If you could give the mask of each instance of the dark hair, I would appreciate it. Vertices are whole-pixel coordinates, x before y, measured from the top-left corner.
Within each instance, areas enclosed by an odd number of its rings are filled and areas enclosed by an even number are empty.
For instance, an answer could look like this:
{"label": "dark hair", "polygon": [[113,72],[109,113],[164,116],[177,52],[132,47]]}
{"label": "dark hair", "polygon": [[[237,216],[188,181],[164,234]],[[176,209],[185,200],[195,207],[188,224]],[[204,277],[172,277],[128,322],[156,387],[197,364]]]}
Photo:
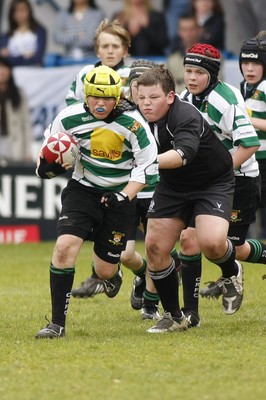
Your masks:
{"label": "dark hair", "polygon": [[17,5],[21,3],[25,4],[28,8],[29,14],[29,24],[30,30],[35,33],[40,25],[37,21],[33,15],[33,12],[32,7],[29,1],[27,0],[13,0],[11,4],[10,5],[8,16],[9,24],[9,30],[8,32],[9,36],[13,35],[18,26],[17,22],[14,19],[14,13]]}
{"label": "dark hair", "polygon": [[151,68],[145,72],[142,73],[139,77],[137,81],[137,86],[143,85],[144,86],[150,86],[157,85],[157,84],[161,85],[163,91],[166,95],[171,91],[175,92],[175,82],[173,77],[171,73],[164,65],[160,65],[159,67]]}
{"label": "dark hair", "polygon": [[[214,0],[213,3],[213,11],[216,15],[217,14],[223,15],[224,13],[224,11],[222,5],[219,0]],[[191,5],[192,9],[192,13],[195,13],[196,10],[195,5],[195,1],[197,0],[192,0]]]}
{"label": "dark hair", "polygon": [[[94,0],[88,0],[88,6],[91,8],[96,9],[98,8]],[[70,2],[70,4],[67,11],[70,13],[72,13],[74,9],[74,1],[72,0]]]}
{"label": "dark hair", "polygon": [[18,86],[16,84],[14,80],[12,64],[9,61],[9,60],[1,56],[0,57],[0,65],[4,65],[6,67],[10,70],[10,76],[6,92],[6,98],[10,100],[12,104],[12,105],[15,109],[19,107],[21,103],[21,97]]}

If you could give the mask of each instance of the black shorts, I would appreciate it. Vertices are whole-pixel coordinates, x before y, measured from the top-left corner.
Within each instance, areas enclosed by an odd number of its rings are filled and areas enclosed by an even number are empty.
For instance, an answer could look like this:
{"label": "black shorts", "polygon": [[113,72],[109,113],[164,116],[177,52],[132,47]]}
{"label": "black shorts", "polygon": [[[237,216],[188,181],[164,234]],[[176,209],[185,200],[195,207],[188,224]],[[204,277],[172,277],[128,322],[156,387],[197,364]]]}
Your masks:
{"label": "black shorts", "polygon": [[253,223],[256,219],[256,212],[259,206],[260,202],[260,176],[255,178],[247,177],[236,177],[236,181],[232,213],[230,223],[232,225],[244,225]]}
{"label": "black shorts", "polygon": [[188,226],[191,221],[198,215],[211,215],[218,216],[227,220],[230,221],[233,200],[234,188],[234,178],[228,182],[223,183],[221,182],[213,184],[203,189],[192,190],[188,192],[181,191],[177,191],[165,186],[160,181],[156,186],[153,198],[152,198],[147,217],[150,218],[179,218]]}
{"label": "black shorts", "polygon": [[131,201],[130,203],[124,206],[123,210],[103,206],[100,201],[104,191],[98,190],[94,188],[84,186],[72,178],[61,194],[62,207],[57,226],[58,236],[65,234],[69,234],[77,236],[85,240],[94,240],[94,250],[97,255],[104,260],[111,263],[118,263],[121,252],[126,248],[127,236],[135,210],[136,200]]}
{"label": "black shorts", "polygon": [[258,160],[260,173],[261,177],[261,196],[260,207],[266,207],[266,160]]}
{"label": "black shorts", "polygon": [[144,231],[144,235],[146,234],[147,224],[147,212],[150,204],[151,198],[141,198],[137,200],[135,214],[134,214],[131,225],[129,229],[128,236],[128,240],[136,240],[137,232],[138,228],[142,223]]}
{"label": "black shorts", "polygon": [[259,206],[260,202],[260,188],[261,184],[260,180],[260,176],[255,178],[247,177],[236,177],[236,183],[233,203],[233,207],[231,217],[229,229],[228,236],[234,243],[236,245],[241,245],[245,242],[250,224],[256,221],[256,212]]}

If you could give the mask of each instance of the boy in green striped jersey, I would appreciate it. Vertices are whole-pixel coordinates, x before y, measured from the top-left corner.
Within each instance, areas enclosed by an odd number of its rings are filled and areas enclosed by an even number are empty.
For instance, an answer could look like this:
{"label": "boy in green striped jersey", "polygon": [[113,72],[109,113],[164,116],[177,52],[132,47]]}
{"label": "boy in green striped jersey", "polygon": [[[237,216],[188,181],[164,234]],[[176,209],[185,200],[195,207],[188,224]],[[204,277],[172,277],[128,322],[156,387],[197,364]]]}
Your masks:
{"label": "boy in green striped jersey", "polygon": [[[129,231],[126,249],[121,253],[121,263],[132,271],[135,275],[130,299],[132,308],[136,310],[141,310],[141,319],[159,319],[159,297],[151,279],[147,272],[146,261],[136,250],[136,245],[137,229],[140,228],[146,235],[147,218],[146,216],[153,193],[155,185],[149,185],[139,192],[137,196],[136,212],[134,216],[132,224]],[[81,283],[80,287],[73,289],[71,293],[73,297],[80,298],[91,298],[100,293],[104,293],[104,288],[103,281],[98,277],[92,268],[92,275],[90,276]],[[159,65],[149,60],[140,60],[133,61],[128,79],[130,99],[135,104],[137,104],[137,80],[140,75],[148,69]],[[175,261],[177,268],[179,265],[179,259],[175,248],[171,251],[171,255]]]}
{"label": "boy in green striped jersey", "polygon": [[122,91],[125,96],[129,88],[128,87],[127,80],[130,72],[130,68],[126,66],[124,60],[128,55],[128,51],[131,44],[131,39],[127,30],[116,21],[109,21],[106,17],[98,27],[95,33],[95,52],[99,60],[95,65],[93,64],[87,65],[80,70],[71,84],[66,96],[66,101],[67,105],[73,104],[77,101],[83,101],[84,95],[84,81],[86,74],[96,67],[101,65],[105,65],[115,70],[120,76],[122,80]]}
{"label": "boy in green striped jersey", "polygon": [[[137,198],[136,210],[128,235],[128,239],[126,248],[121,255],[121,263],[132,271],[135,275],[132,293],[131,294],[131,305],[133,309],[142,310],[142,319],[158,319],[159,315],[158,308],[159,298],[153,285],[151,279],[147,276],[150,284],[146,291],[146,295],[145,304],[143,304],[143,295],[146,288],[146,261],[136,250],[135,243],[139,224],[144,233],[146,232],[146,226],[147,222],[146,215],[152,195],[154,191],[154,185],[149,185],[138,193]],[[81,283],[80,287],[74,288],[71,293],[74,298],[91,298],[100,293],[104,293],[104,287],[103,280],[99,278],[92,267],[92,275],[87,278]],[[135,87],[136,79],[140,76],[142,72],[157,65],[156,63],[146,60],[137,60],[132,63],[128,80],[129,86],[130,100],[137,104],[136,90]]]}
{"label": "boy in green striped jersey", "polygon": [[261,145],[256,154],[256,158],[258,162],[261,176],[261,207],[266,207],[266,31],[261,31],[255,38],[251,38],[244,41],[241,47],[239,59],[240,69],[245,80],[241,84],[241,91],[244,98],[246,107],[252,123],[257,133]]}
{"label": "boy in green striped jersey", "polygon": [[[45,132],[45,137],[58,131],[68,133],[78,142],[79,152],[72,176],[62,194],[62,208],[58,222],[58,235],[50,267],[50,284],[52,307],[52,321],[36,334],[35,338],[56,338],[65,336],[65,323],[75,271],[75,263],[84,240],[92,240],[94,244],[93,261],[96,274],[104,281],[104,290],[109,297],[113,297],[112,291],[117,281],[122,282],[119,266],[121,252],[126,248],[127,235],[135,210],[137,193],[146,185],[156,183],[158,179],[157,146],[148,124],[134,106],[125,101],[120,102],[121,90],[121,78],[114,70],[106,66],[99,66],[85,76],[85,103],[79,102],[65,108],[57,115]],[[48,164],[40,153],[36,173],[43,179],[62,174],[69,164],[58,165],[58,163]]]}
{"label": "boy in green striped jersey", "polygon": [[[258,241],[246,239],[247,234],[250,224],[254,222],[256,213],[260,200],[260,180],[258,164],[255,155],[260,145],[256,132],[252,125],[246,110],[244,100],[239,90],[228,84],[217,79],[220,68],[220,52],[212,46],[204,44],[196,44],[187,51],[184,60],[184,78],[187,89],[180,96],[196,106],[222,142],[231,154],[233,159],[235,174],[235,192],[228,237],[235,244],[236,254],[236,259],[243,261],[261,263],[266,261],[264,254],[266,246]],[[193,312],[198,312],[198,294],[201,272],[201,258],[196,238],[192,239],[194,232],[193,227],[182,232],[181,239],[181,252],[180,257],[186,267],[182,268],[182,278],[184,290],[184,308],[192,308]],[[219,279],[215,284],[211,283],[210,287],[204,288],[199,292],[206,297],[211,293],[218,296],[222,293],[223,279]],[[232,304],[230,308],[230,314],[235,312],[239,309]]]}
{"label": "boy in green striped jersey", "polygon": [[[246,108],[260,141],[260,146],[255,155],[259,166],[261,181],[261,194],[259,207],[266,208],[266,31],[261,31],[256,37],[250,38],[244,41],[241,46],[239,58],[239,66],[244,79],[241,83],[241,92],[244,98]],[[247,261],[257,263],[266,264],[265,250],[265,245],[257,240],[251,239],[247,241],[252,249]],[[204,292],[204,289],[202,294],[209,296],[219,296],[220,293],[219,280],[216,282],[211,282]]]}

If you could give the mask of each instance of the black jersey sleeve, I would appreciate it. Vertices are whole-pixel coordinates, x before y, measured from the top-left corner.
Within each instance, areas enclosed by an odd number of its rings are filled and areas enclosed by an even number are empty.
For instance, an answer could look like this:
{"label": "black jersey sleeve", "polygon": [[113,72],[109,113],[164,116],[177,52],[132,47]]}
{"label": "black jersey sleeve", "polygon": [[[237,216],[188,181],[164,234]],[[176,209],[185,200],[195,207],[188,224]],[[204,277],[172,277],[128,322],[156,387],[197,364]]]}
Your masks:
{"label": "black jersey sleeve", "polygon": [[200,144],[201,137],[204,132],[204,119],[195,107],[188,103],[180,100],[176,98],[174,107],[171,111],[169,122],[169,127],[172,132],[173,138],[173,148],[179,152],[181,151],[184,155],[184,159],[186,160],[186,164],[190,163],[194,160],[197,155]]}

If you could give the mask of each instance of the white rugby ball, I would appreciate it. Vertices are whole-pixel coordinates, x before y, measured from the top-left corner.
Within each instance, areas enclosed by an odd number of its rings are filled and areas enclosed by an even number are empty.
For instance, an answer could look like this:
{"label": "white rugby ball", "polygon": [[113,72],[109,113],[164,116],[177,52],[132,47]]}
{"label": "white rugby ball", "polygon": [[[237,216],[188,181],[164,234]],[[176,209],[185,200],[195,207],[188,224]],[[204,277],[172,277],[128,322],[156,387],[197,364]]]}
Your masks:
{"label": "white rugby ball", "polygon": [[47,137],[44,142],[42,148],[43,155],[48,163],[52,163],[59,158],[61,164],[65,163],[74,164],[77,158],[78,153],[78,149],[77,144],[73,137],[65,133],[61,132],[57,132]]}

